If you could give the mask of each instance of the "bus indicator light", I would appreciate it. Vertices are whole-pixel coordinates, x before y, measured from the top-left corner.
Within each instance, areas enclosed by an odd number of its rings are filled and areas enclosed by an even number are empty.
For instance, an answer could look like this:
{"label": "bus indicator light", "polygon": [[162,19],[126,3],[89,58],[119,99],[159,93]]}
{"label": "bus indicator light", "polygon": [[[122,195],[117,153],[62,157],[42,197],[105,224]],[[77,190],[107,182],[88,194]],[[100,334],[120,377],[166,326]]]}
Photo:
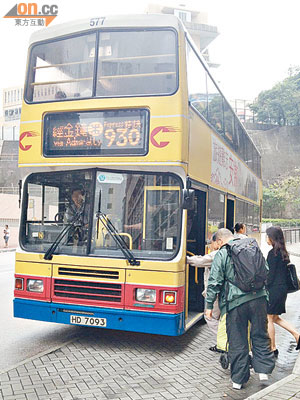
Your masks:
{"label": "bus indicator light", "polygon": [[23,290],[23,285],[24,279],[22,278],[16,278],[15,281],[15,289],[18,290]]}
{"label": "bus indicator light", "polygon": [[165,304],[176,304],[176,292],[174,291],[164,291],[163,298],[164,305]]}

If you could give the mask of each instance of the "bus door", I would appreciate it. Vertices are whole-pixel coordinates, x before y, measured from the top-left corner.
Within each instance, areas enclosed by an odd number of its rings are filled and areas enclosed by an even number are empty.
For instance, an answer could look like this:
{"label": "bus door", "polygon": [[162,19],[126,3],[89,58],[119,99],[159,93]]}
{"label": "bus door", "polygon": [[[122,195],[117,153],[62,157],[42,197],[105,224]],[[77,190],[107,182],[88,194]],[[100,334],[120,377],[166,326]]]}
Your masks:
{"label": "bus door", "polygon": [[[206,193],[207,192],[195,189],[195,201],[194,210],[188,210],[187,233],[187,255],[204,255],[205,253],[206,218]],[[202,295],[204,288],[203,279],[204,269],[191,266],[188,266],[189,272],[188,271],[187,300],[188,303],[187,308],[188,315],[193,312],[204,312],[204,299]]]}
{"label": "bus door", "polygon": [[227,197],[226,210],[226,228],[232,231],[234,226],[234,216],[235,200],[233,196],[229,196]]}

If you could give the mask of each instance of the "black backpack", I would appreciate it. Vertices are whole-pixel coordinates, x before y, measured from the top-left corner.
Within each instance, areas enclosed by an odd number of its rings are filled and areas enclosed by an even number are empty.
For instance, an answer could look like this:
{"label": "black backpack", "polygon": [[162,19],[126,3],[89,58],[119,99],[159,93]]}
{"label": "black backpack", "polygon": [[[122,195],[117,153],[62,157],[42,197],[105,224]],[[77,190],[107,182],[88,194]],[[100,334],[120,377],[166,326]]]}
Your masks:
{"label": "black backpack", "polygon": [[244,292],[254,292],[263,288],[266,282],[268,271],[265,259],[260,249],[256,240],[252,238],[236,239],[231,243],[226,244],[227,251],[232,260],[234,268],[234,280],[227,279],[229,282],[236,286]]}

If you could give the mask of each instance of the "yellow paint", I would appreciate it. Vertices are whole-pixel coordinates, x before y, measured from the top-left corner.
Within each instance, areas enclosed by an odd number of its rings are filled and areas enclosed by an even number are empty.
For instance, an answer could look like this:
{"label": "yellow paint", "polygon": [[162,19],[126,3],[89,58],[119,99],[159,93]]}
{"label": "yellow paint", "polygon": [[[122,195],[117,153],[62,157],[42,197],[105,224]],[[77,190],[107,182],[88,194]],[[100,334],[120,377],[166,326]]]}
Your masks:
{"label": "yellow paint", "polygon": [[28,275],[36,276],[51,277],[52,268],[52,264],[40,263],[26,262],[16,261],[15,268],[15,272],[16,274],[25,275],[30,274]]}
{"label": "yellow paint", "polygon": [[[84,265],[71,265],[67,266],[66,264],[53,264],[53,273],[52,270],[52,264],[46,263],[16,261],[16,274],[51,277],[62,279],[72,279],[92,281],[107,281],[123,283],[123,282],[139,284],[165,286],[171,286],[175,287],[184,286],[185,282],[185,276],[184,271],[171,273],[165,271],[141,270],[128,269],[127,271],[123,268],[103,267],[102,269],[106,271],[111,271],[120,273],[118,279],[110,279],[107,277],[91,277],[89,276],[91,269],[98,273],[101,268]],[[66,275],[62,273],[59,274],[59,268],[69,267],[75,270],[74,275],[70,274]],[[76,270],[80,270],[80,276],[76,275]],[[81,271],[88,268],[89,271]],[[84,276],[85,273],[88,276]]]}
{"label": "yellow paint", "polygon": [[[40,263],[46,265],[58,264],[60,265],[82,267],[108,268],[127,269],[128,267],[133,268],[132,266],[128,265],[127,260],[123,259],[112,259],[96,257],[84,257],[64,255],[53,255],[53,259],[49,261],[43,259],[44,254],[32,253],[16,253],[16,261],[24,261],[32,263]],[[135,268],[139,270],[167,271],[174,272],[184,271],[185,256],[178,262],[155,261],[147,260],[141,260],[141,264]]]}
{"label": "yellow paint", "polygon": [[[111,98],[95,98],[84,100],[79,100],[30,104],[23,102],[20,130],[20,136],[24,132],[33,131],[38,135],[33,137],[25,137],[22,141],[22,146],[32,146],[26,151],[19,149],[19,166],[28,166],[53,165],[62,166],[66,164],[93,166],[101,164],[120,163],[128,165],[134,161],[139,163],[179,162],[187,163],[188,147],[188,113],[185,74],[185,57],[184,34],[181,30],[179,34],[179,69],[184,71],[179,74],[179,89],[174,95],[170,96]],[[128,109],[140,108],[148,109],[150,113],[149,140],[149,150],[147,156],[81,157],[43,157],[43,119],[48,112],[72,112],[90,110]],[[156,147],[150,139],[151,133],[156,127],[171,127],[173,131],[160,131],[155,137],[155,141],[159,144],[163,142],[170,142],[164,147]]]}
{"label": "yellow paint", "polygon": [[185,280],[184,272],[178,273],[161,272],[153,271],[145,271],[131,270],[127,270],[126,277],[126,283],[132,283],[149,285],[168,286],[173,286],[175,287],[184,286]]}
{"label": "yellow paint", "polygon": [[186,265],[185,282],[186,288],[185,305],[185,319],[189,318],[188,317],[188,304],[189,286],[189,264],[186,263],[185,265]]}
{"label": "yellow paint", "polygon": [[[212,144],[212,137],[216,136],[231,153],[232,151],[226,143],[204,122],[202,118],[195,113],[191,108],[189,114],[190,118],[189,145],[189,151],[188,174],[191,178],[197,181],[210,186],[223,192],[228,192],[227,193],[254,204],[259,205],[259,202],[252,201],[248,198],[242,195],[238,195],[234,192],[227,190],[225,191],[223,187],[211,183],[211,179],[212,151],[211,152]],[[258,179],[259,185],[258,198],[262,199],[262,181]],[[245,163],[246,168],[250,168]],[[242,164],[243,161],[239,160]],[[239,157],[235,154],[238,159]]]}
{"label": "yellow paint", "polygon": [[189,145],[189,155],[188,174],[191,178],[201,182],[208,185],[210,184],[211,172],[211,137],[212,131],[200,117],[194,112],[190,110],[190,132],[189,136],[190,140]]}
{"label": "yellow paint", "polygon": [[[186,77],[185,33],[180,29],[178,33],[179,69],[179,89],[173,96],[161,96],[114,98],[78,100],[32,104],[23,103],[20,133],[32,131],[37,135],[22,139],[22,145],[31,148],[19,151],[19,166],[33,166],[38,171],[45,166],[64,166],[69,165],[91,167],[109,167],[113,165],[136,166],[142,170],[146,165],[170,165],[170,173],[175,165],[181,167],[183,172],[187,174],[194,180],[221,190],[217,185],[211,185],[211,143],[214,132],[197,114],[188,107],[188,95]],[[46,113],[53,112],[70,112],[94,110],[129,109],[143,108],[148,110],[150,114],[149,129],[149,150],[145,156],[80,157],[43,157],[43,120]],[[74,255],[54,255],[50,262],[43,259],[44,254],[24,253],[16,253],[17,264],[42,266],[42,270],[49,270],[54,263],[54,274],[58,277],[58,266],[71,266],[75,268],[87,267],[93,269],[114,269],[120,272],[120,281],[125,281],[125,272],[128,283],[134,283],[159,285],[163,284],[177,286],[186,285],[186,296],[185,309],[188,316],[188,274],[189,268],[185,261],[186,239],[181,243],[182,249],[182,258],[177,262],[141,260],[140,266],[131,267],[125,259],[113,259],[94,257],[82,257]],[[169,131],[160,130],[151,141],[151,132],[158,127],[172,127]],[[164,142],[170,142],[162,148],[155,145]],[[262,185],[260,181],[259,186],[259,199],[262,195]],[[186,222],[184,227],[184,238],[186,238]],[[182,214],[186,221],[186,209]],[[242,199],[249,201],[246,197],[238,196]]]}

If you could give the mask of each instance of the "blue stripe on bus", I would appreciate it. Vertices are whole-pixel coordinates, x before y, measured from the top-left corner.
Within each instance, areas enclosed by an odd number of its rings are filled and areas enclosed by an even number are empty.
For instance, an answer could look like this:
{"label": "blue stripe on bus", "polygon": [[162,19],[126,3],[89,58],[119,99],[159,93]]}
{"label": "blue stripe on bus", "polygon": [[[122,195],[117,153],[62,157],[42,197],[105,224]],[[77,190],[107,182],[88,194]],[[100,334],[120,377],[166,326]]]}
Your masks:
{"label": "blue stripe on bus", "polygon": [[69,305],[54,303],[50,303],[31,300],[20,299],[16,298],[14,301],[14,317],[50,322],[66,324],[70,324],[70,316],[74,315],[98,318],[106,318],[107,322],[106,328],[102,327],[102,329],[113,329],[145,333],[158,334],[172,336],[177,336],[184,333],[184,313],[176,314],[169,314],[150,312],[133,311],[105,308],[98,308],[85,306]]}

